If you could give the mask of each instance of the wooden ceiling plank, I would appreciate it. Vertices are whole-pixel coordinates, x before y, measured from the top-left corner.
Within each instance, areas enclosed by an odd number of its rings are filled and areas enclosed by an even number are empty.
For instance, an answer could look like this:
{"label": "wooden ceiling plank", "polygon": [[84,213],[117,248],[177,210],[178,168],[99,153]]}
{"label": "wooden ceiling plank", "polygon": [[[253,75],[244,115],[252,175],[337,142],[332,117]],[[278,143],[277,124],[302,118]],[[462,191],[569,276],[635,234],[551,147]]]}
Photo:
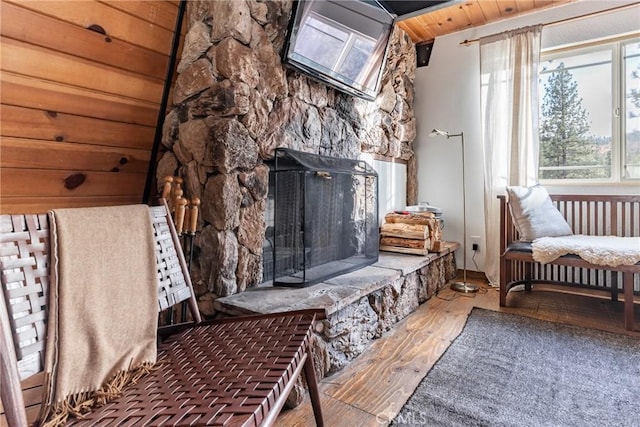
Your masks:
{"label": "wooden ceiling plank", "polygon": [[483,13],[478,0],[467,2],[461,6],[467,17],[473,26],[478,26],[483,25],[487,22],[486,18]]}
{"label": "wooden ceiling plank", "polygon": [[411,23],[406,20],[404,21],[398,22],[397,26],[407,33],[414,43],[418,43],[422,40],[423,36],[417,31],[414,28],[414,24]]}
{"label": "wooden ceiling plank", "polygon": [[151,23],[101,3],[85,1],[27,1],[3,0],[31,10],[87,28],[92,25],[98,25],[103,28],[108,36],[122,40],[157,51],[166,55],[170,50],[173,38],[173,31]]}
{"label": "wooden ceiling plank", "polygon": [[500,18],[508,18],[513,17],[518,15],[518,9],[515,0],[497,0],[496,3],[498,8],[500,12]]}
{"label": "wooden ceiling plank", "polygon": [[73,197],[6,197],[0,194],[0,214],[46,213],[50,209],[65,208],[72,208],[136,204],[141,203],[141,196],[107,196]]}
{"label": "wooden ceiling plank", "polygon": [[9,39],[0,36],[0,43],[2,43],[1,58],[1,64],[2,70],[43,79],[79,86],[112,94],[121,95],[156,103],[160,103],[163,87],[163,82],[156,79],[152,80],[140,75],[66,54]]}
{"label": "wooden ceiling plank", "polygon": [[[146,179],[146,173],[110,172],[103,172],[76,170],[54,170],[32,169],[1,168],[0,193],[3,197],[39,197],[62,196],[138,196],[142,201],[142,192]],[[75,178],[70,182],[70,177]]]}
{"label": "wooden ceiling plank", "polygon": [[128,13],[139,18],[169,30],[173,31],[175,27],[178,10],[175,4],[165,1],[152,1],[148,0],[144,1],[101,0],[100,2],[114,8]]}
{"label": "wooden ceiling plank", "polygon": [[446,8],[431,13],[438,24],[439,28],[446,33],[452,32],[470,25],[470,22],[465,13],[457,8]]}
{"label": "wooden ceiling plank", "polygon": [[555,2],[552,0],[534,0],[535,9],[536,8],[545,8],[552,5]]}
{"label": "wooden ceiling plank", "polygon": [[436,31],[431,27],[425,25],[419,21],[416,21],[416,25],[414,27],[415,31],[419,34],[421,35],[421,41],[432,40],[438,35],[437,31]]}
{"label": "wooden ceiling plank", "polygon": [[152,127],[156,126],[159,105],[134,99],[112,95],[80,88],[7,72],[3,72],[1,81],[0,102],[5,105],[18,106],[56,112],[73,114],[126,123],[132,123]]}
{"label": "wooden ceiling plank", "polygon": [[518,0],[516,3],[517,10],[520,14],[521,13],[527,12],[533,10],[535,7],[534,0]]}
{"label": "wooden ceiling plank", "polygon": [[428,14],[417,17],[417,21],[423,30],[422,30],[425,34],[430,35],[432,39],[443,34],[444,34],[441,27],[432,15]]}
{"label": "wooden ceiling plank", "polygon": [[108,172],[118,171],[129,172],[146,173],[149,165],[150,151],[127,148],[120,148],[60,142],[44,141],[20,138],[4,137],[0,139],[2,147],[2,156],[0,160],[0,167],[7,168],[56,169],[73,169]]}
{"label": "wooden ceiling plank", "polygon": [[2,136],[25,138],[53,141],[60,141],[116,147],[127,147],[145,150],[151,150],[155,131],[154,127],[149,127],[97,119],[68,114],[3,105],[2,110]]}
{"label": "wooden ceiling plank", "polygon": [[485,0],[478,3],[483,12],[485,16],[488,23],[496,20],[501,18],[501,13],[497,1],[493,0]]}
{"label": "wooden ceiling plank", "polygon": [[558,6],[577,0],[469,0],[462,4],[459,4],[420,15],[401,21],[400,28],[410,28],[412,32],[411,38],[417,43],[428,41],[440,36],[453,33],[474,26],[478,26],[528,13],[534,10]]}
{"label": "wooden ceiling plank", "polygon": [[[76,56],[158,79],[164,80],[169,59],[167,55],[116,39],[105,40],[105,36],[70,23],[27,9],[6,2],[2,8],[0,35],[13,39]],[[30,25],[23,25],[26,21]]]}

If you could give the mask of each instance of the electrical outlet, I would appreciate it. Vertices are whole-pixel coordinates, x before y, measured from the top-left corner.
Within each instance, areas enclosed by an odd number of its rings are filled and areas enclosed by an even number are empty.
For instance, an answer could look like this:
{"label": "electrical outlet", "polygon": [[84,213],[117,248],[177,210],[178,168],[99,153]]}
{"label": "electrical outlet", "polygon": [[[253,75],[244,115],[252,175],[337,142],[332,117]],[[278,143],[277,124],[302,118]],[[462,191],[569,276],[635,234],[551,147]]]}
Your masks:
{"label": "electrical outlet", "polygon": [[479,251],[480,247],[481,240],[480,236],[472,236],[470,237],[471,247],[473,251]]}

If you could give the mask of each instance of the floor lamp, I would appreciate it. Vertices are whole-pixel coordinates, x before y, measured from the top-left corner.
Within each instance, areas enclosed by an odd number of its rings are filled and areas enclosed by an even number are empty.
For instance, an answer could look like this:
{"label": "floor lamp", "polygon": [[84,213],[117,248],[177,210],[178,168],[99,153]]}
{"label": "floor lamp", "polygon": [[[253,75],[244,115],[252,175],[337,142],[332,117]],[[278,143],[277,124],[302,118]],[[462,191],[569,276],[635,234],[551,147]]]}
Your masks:
{"label": "floor lamp", "polygon": [[451,284],[451,289],[452,289],[458,292],[471,293],[477,292],[479,288],[476,285],[467,283],[466,254],[466,202],[465,179],[465,160],[464,137],[463,131],[457,134],[450,134],[449,132],[433,129],[429,135],[431,137],[444,136],[448,139],[452,137],[461,137],[462,155],[462,182],[463,204],[463,240],[462,244],[463,254],[463,282],[455,282]]}

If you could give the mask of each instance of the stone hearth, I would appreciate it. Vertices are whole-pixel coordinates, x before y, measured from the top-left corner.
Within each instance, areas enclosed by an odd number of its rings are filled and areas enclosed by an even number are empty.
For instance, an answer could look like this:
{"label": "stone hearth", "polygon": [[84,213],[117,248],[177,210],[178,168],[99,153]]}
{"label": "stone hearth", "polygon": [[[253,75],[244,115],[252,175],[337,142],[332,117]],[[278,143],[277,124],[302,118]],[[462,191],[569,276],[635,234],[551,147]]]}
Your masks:
{"label": "stone hearth", "polygon": [[327,315],[326,319],[319,323],[314,341],[316,365],[320,378],[339,370],[364,351],[370,342],[378,338],[432,296],[457,274],[454,253],[458,243],[446,243],[444,251],[421,256],[381,252],[377,263],[353,272],[332,278],[325,282],[304,288],[287,288],[268,286],[261,286],[249,289],[244,292],[217,299],[215,303],[216,309],[229,315],[278,312],[305,309],[324,309]]}

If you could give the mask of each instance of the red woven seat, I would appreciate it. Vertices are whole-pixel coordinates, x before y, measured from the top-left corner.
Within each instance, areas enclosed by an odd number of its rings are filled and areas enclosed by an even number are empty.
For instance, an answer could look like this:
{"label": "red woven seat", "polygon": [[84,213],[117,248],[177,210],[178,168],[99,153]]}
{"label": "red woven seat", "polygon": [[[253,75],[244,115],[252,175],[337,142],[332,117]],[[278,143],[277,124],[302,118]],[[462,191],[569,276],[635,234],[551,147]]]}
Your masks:
{"label": "red woven seat", "polygon": [[232,319],[214,324],[194,327],[171,337],[159,347],[158,362],[161,367],[144,377],[135,385],[129,387],[121,398],[87,415],[84,420],[74,421],[74,425],[95,425],[99,423],[110,426],[129,425],[141,426],[152,425],[173,425],[256,426],[265,423],[271,413],[277,414],[280,408],[274,407],[280,397],[288,395],[289,388],[305,363],[314,315],[307,313],[285,313],[276,315],[250,317],[243,320]]}

